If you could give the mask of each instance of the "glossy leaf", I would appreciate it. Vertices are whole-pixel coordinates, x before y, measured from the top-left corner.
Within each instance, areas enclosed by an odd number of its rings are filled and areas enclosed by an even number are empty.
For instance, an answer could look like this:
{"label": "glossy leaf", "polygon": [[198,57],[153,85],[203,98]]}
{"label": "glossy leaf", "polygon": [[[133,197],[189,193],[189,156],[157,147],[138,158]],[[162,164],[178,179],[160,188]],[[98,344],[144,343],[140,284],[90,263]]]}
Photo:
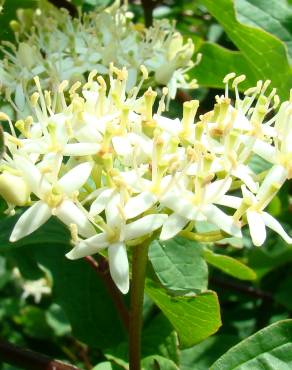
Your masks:
{"label": "glossy leaf", "polygon": [[176,237],[176,238],[166,241],[159,241],[157,240],[152,243],[149,250],[149,257],[156,274],[163,286],[170,290],[177,291],[188,291],[203,290],[207,289],[208,270],[207,265],[202,256],[202,247],[197,243],[189,241],[183,238]]}
{"label": "glossy leaf", "polygon": [[239,21],[246,24],[259,27],[276,36],[287,45],[290,58],[292,58],[292,8],[288,4],[286,0],[269,0],[268,6],[266,0],[235,0],[235,7]]}
{"label": "glossy leaf", "polygon": [[216,293],[212,291],[208,291],[204,293],[190,295],[186,296],[170,296],[157,284],[150,280],[147,280],[146,287],[146,293],[155,303],[161,310],[171,323],[178,333],[181,346],[184,347],[189,347],[203,340],[216,332],[221,324],[219,303]]}
{"label": "glossy leaf", "polygon": [[196,78],[198,82],[199,86],[203,86],[217,88],[224,88],[223,79],[231,71],[236,73],[237,75],[244,74],[248,77],[239,87],[242,91],[247,88],[256,84],[257,76],[246,59],[240,51],[232,51],[225,48],[214,43],[206,42],[200,47],[199,51],[202,55],[202,60],[190,73],[192,78]]}
{"label": "glossy leaf", "polygon": [[266,369],[289,370],[292,366],[292,320],[283,320],[261,330],[255,334],[244,340],[228,351],[211,366],[211,370],[259,370]]}
{"label": "glossy leaf", "polygon": [[229,256],[217,254],[208,249],[205,249],[204,256],[207,262],[213,266],[219,269],[227,274],[232,276],[241,280],[256,280],[256,273],[250,268],[239,261]]}
{"label": "glossy leaf", "polygon": [[[222,26],[229,37],[241,52],[243,56],[253,70],[257,79],[261,79],[265,80],[270,79],[274,87],[278,88],[278,93],[283,99],[288,98],[289,90],[292,84],[292,72],[288,62],[288,58],[286,46],[281,40],[261,29],[240,23],[235,12],[233,0],[223,0],[219,1],[207,0],[201,0],[201,3],[205,5],[208,10],[218,21]],[[247,77],[250,78],[249,74]]]}

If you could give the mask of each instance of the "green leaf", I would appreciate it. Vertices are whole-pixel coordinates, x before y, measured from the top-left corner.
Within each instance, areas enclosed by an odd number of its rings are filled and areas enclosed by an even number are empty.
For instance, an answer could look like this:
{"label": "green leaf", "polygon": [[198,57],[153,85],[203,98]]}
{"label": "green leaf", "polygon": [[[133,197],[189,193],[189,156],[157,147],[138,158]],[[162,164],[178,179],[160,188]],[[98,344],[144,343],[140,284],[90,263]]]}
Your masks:
{"label": "green leaf", "polygon": [[269,0],[269,4],[264,0],[236,0],[235,4],[238,20],[242,23],[262,28],[276,36],[281,40],[286,43],[290,57],[292,59],[292,8],[288,4],[286,0]]}
{"label": "green leaf", "polygon": [[63,336],[69,334],[71,331],[71,327],[61,307],[57,304],[53,303],[46,312],[46,317],[48,324],[53,330],[56,336]]}
{"label": "green leaf", "polygon": [[25,210],[17,213],[15,216],[5,216],[1,215],[0,222],[0,252],[9,251],[13,248],[17,248],[21,246],[32,245],[39,245],[43,243],[47,244],[48,243],[69,245],[70,238],[70,234],[68,229],[55,217],[51,217],[49,221],[44,225],[30,235],[21,239],[15,243],[10,243],[9,240],[12,230],[18,219]]}
{"label": "green leaf", "polygon": [[208,272],[207,265],[202,256],[202,248],[199,244],[180,237],[175,238],[167,241],[160,241],[156,240],[152,242],[149,251],[149,257],[156,274],[163,286],[170,290],[181,292],[186,291],[204,290],[207,289],[208,279]]}
{"label": "green leaf", "polygon": [[[201,2],[218,21],[222,26],[229,37],[241,52],[244,57],[252,69],[257,79],[265,80],[269,79],[272,81],[272,85],[278,89],[278,92],[282,99],[287,99],[292,82],[292,72],[288,62],[288,56],[285,44],[275,36],[261,29],[240,23],[237,19],[233,0],[222,0],[218,1],[208,0],[201,0]],[[248,79],[255,77],[248,74]]]}
{"label": "green leaf", "polygon": [[292,366],[292,320],[283,320],[261,330],[255,334],[244,340],[229,350],[211,366],[211,370],[261,370],[266,369],[289,370]]}
{"label": "green leaf", "polygon": [[[125,337],[124,329],[115,309],[113,302],[108,293],[103,282],[94,270],[88,265],[84,259],[73,261],[68,260],[65,255],[68,251],[69,245],[46,243],[22,246],[18,248],[18,242],[16,242],[15,254],[18,250],[30,254],[39,263],[49,270],[52,276],[53,282],[53,292],[54,302],[60,305],[71,325],[73,333],[78,339],[95,348],[106,348],[112,345],[116,345],[123,341]],[[59,328],[61,330],[65,330],[65,327]]]}
{"label": "green leaf", "polygon": [[157,284],[147,278],[145,290],[147,294],[161,310],[171,323],[179,335],[180,343],[182,347],[189,347],[203,340],[216,332],[221,325],[219,301],[215,292],[209,291],[195,295],[181,296],[170,296]]}
{"label": "green leaf", "polygon": [[204,256],[207,262],[217,268],[229,275],[242,280],[255,280],[257,276],[255,272],[250,268],[239,261],[229,256],[217,254],[208,249],[205,249]]}
{"label": "green leaf", "polygon": [[80,340],[93,347],[103,348],[120,343],[124,338],[125,333],[121,321],[120,321],[113,303],[102,281],[95,271],[88,265],[84,259],[73,261],[68,260],[65,255],[69,249],[62,245],[51,245],[34,246],[33,251],[38,261],[50,270],[54,280],[53,289],[54,287],[55,302],[61,306],[72,327],[73,334],[79,338]]}
{"label": "green leaf", "polygon": [[179,369],[176,364],[172,361],[168,359],[158,355],[153,355],[142,359],[142,368],[149,370],[179,370]]}
{"label": "green leaf", "polygon": [[29,336],[33,338],[40,339],[46,339],[50,338],[54,334],[52,330],[46,321],[45,312],[39,308],[34,306],[25,306],[21,311],[21,316],[16,317],[15,320],[18,324],[23,326],[24,333]]}
{"label": "green leaf", "polygon": [[99,364],[95,366],[92,370],[112,370],[112,366],[110,362],[108,361],[100,363]]}
{"label": "green leaf", "polygon": [[0,40],[12,40],[13,38],[13,33],[10,28],[9,23],[11,20],[16,19],[16,10],[19,8],[34,8],[38,5],[38,0],[17,0],[9,1],[11,0],[6,0],[3,7],[3,10],[0,14],[0,22],[1,26],[0,35]]}
{"label": "green leaf", "polygon": [[176,363],[180,362],[179,361],[179,355],[177,339],[177,335],[174,330],[170,323],[165,316],[161,313],[159,313],[143,328],[142,345],[142,353],[143,357],[149,356],[157,354],[169,359]]}
{"label": "green leaf", "polygon": [[204,42],[198,51],[202,54],[202,60],[190,73],[191,77],[197,79],[199,86],[203,86],[215,88],[224,88],[223,79],[231,71],[236,73],[237,75],[244,74],[248,77],[243,83],[239,85],[240,90],[244,90],[251,86],[255,85],[257,81],[257,76],[253,69],[241,52],[237,51],[232,51],[211,42]]}
{"label": "green leaf", "polygon": [[238,341],[238,337],[234,335],[222,334],[215,334],[217,335],[208,338],[202,342],[190,348],[182,350],[180,353],[180,370],[204,370],[209,369],[212,363],[220,356],[228,350],[231,346],[235,345]]}

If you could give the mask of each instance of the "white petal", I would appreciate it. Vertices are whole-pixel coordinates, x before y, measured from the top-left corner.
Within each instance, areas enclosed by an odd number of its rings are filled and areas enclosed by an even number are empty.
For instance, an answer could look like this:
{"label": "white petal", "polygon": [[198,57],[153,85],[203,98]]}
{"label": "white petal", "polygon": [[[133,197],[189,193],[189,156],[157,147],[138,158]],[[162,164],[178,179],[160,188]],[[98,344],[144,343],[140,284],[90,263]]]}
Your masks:
{"label": "white petal", "polygon": [[72,201],[68,200],[64,200],[55,210],[55,214],[62,222],[68,226],[72,224],[76,224],[78,228],[78,232],[81,236],[86,237],[90,237],[96,234],[96,232],[93,226],[90,222],[86,216],[84,212],[77,207]]}
{"label": "white petal", "polygon": [[90,175],[92,168],[92,164],[88,162],[86,162],[78,165],[72,169],[67,173],[58,181],[58,185],[60,185],[64,192],[68,195],[70,195],[76,191],[77,191],[85,184],[87,180]]}
{"label": "white petal", "polygon": [[202,213],[206,216],[208,221],[214,224],[227,233],[236,237],[242,237],[242,234],[240,229],[237,225],[236,226],[232,217],[227,215],[217,207],[213,205],[208,205],[202,209]]}
{"label": "white petal", "polygon": [[66,254],[66,257],[73,260],[81,258],[98,253],[98,251],[99,251],[105,248],[109,245],[106,233],[101,233],[85,240],[83,240],[74,247],[71,251]]}
{"label": "white petal", "polygon": [[232,181],[231,177],[228,177],[230,178],[218,180],[206,186],[206,189],[205,198],[208,203],[214,203],[216,199],[220,199],[229,189],[231,185]]}
{"label": "white petal", "polygon": [[130,155],[133,151],[133,148],[127,136],[116,136],[112,138],[112,143],[115,151],[118,155],[122,156],[126,156]]}
{"label": "white petal", "polygon": [[119,193],[115,191],[109,200],[105,208],[106,220],[107,223],[109,227],[114,228],[120,228],[120,227],[122,220],[120,211],[121,201],[121,197]]}
{"label": "white petal", "polygon": [[242,198],[241,198],[234,196],[229,195],[225,195],[223,196],[214,202],[215,203],[219,205],[225,206],[236,209],[240,206],[242,202]]}
{"label": "white petal", "polygon": [[123,294],[128,293],[129,289],[129,266],[126,249],[124,243],[118,242],[120,243],[115,243],[110,245],[108,249],[109,263],[110,273],[112,278],[116,285]]}
{"label": "white petal", "polygon": [[110,188],[104,188],[104,190],[98,195],[96,199],[92,204],[90,208],[90,215],[94,216],[97,215],[103,211],[108,203],[113,194],[115,190]]}
{"label": "white petal", "polygon": [[32,233],[46,222],[51,216],[51,210],[45,202],[39,201],[33,205],[27,210],[24,213],[18,220],[13,230],[9,240],[12,242],[14,242]]}
{"label": "white petal", "polygon": [[281,186],[283,185],[287,178],[287,171],[283,166],[279,165],[274,165],[269,171],[261,185],[258,192],[256,196],[257,199],[261,199],[261,198],[266,196],[267,192],[269,192],[272,184],[277,184]]}
{"label": "white petal", "polygon": [[129,240],[137,238],[144,235],[148,234],[157,229],[160,228],[167,219],[168,216],[164,214],[155,214],[151,215],[148,215],[140,219],[129,224],[125,225],[124,230],[125,240]]}
{"label": "white petal", "polygon": [[150,208],[157,202],[157,196],[156,196],[150,192],[146,191],[141,193],[136,196],[129,199],[124,208],[124,212],[127,219],[130,218],[136,217]]}
{"label": "white petal", "polygon": [[276,219],[266,212],[262,212],[262,217],[266,225],[280,235],[288,244],[292,244],[292,239],[285,231],[282,226]]}
{"label": "white petal", "polygon": [[[189,219],[190,220],[196,220],[200,213],[198,207],[192,204],[192,202],[185,197],[184,197],[178,192],[174,192],[172,191],[167,193],[162,197],[160,199],[160,203],[164,206],[172,210],[176,213],[183,217],[185,217]],[[184,194],[190,198],[194,196],[192,192],[185,191]]]}
{"label": "white petal", "polygon": [[276,161],[276,148],[269,144],[265,142],[258,139],[257,139],[252,149],[254,153],[255,153],[267,161],[271,163],[275,163]]}
{"label": "white petal", "polygon": [[29,185],[32,190],[33,193],[40,197],[42,196],[42,193],[47,191],[51,188],[48,182],[41,173],[35,165],[25,158],[19,156],[15,156],[14,159],[14,164],[15,162],[17,168],[21,171],[25,179]]}
{"label": "white petal", "polygon": [[256,193],[258,190],[258,184],[254,181],[252,177],[252,173],[248,167],[242,164],[239,164],[236,169],[232,171],[232,175],[243,181],[248,188],[254,193]]}
{"label": "white petal", "polygon": [[80,156],[93,155],[99,152],[100,148],[100,144],[88,143],[74,143],[72,144],[68,144],[64,147],[63,154],[65,156]]}
{"label": "white petal", "polygon": [[247,211],[246,214],[252,240],[254,245],[256,246],[260,246],[265,242],[266,236],[266,232],[265,223],[261,213],[254,211]]}
{"label": "white petal", "polygon": [[174,213],[170,215],[163,225],[160,236],[161,241],[162,240],[166,240],[171,238],[178,234],[184,227],[189,221],[187,218],[181,216]]}

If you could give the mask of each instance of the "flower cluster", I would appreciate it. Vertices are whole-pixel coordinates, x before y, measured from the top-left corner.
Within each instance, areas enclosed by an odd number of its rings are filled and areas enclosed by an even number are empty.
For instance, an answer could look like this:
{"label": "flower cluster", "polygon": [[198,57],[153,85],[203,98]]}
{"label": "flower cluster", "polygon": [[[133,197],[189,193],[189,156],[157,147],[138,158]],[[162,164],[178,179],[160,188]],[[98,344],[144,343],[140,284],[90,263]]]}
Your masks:
{"label": "flower cluster", "polygon": [[18,41],[17,45],[5,41],[2,51],[6,57],[0,62],[0,87],[4,90],[9,101],[12,93],[16,105],[15,109],[21,111],[25,110],[25,95],[32,93],[34,87],[31,81],[35,75],[39,75],[42,87],[51,90],[58,83],[64,80],[68,80],[71,86],[76,81],[85,81],[85,74],[95,69],[102,75],[108,75],[108,66],[112,62],[118,67],[127,67],[128,73],[127,92],[135,86],[139,77],[139,68],[142,64],[146,66],[150,75],[149,86],[168,85],[171,99],[175,97],[177,88],[193,88],[198,87],[195,80],[187,82],[185,73],[195,65],[192,59],[194,52],[194,44],[190,38],[185,44],[182,36],[168,20],[155,21],[153,27],[146,29],[131,22],[129,13],[125,7],[113,6],[102,11],[95,11],[84,14],[77,19],[73,19],[66,11],[62,11],[48,4],[43,4],[42,10],[18,10],[18,20],[11,23]]}
{"label": "flower cluster", "polygon": [[[15,129],[9,118],[2,112],[0,119],[9,121],[11,133],[5,132],[6,152],[1,162],[0,193],[8,204],[8,212],[12,213],[16,206],[29,206],[17,221],[9,240],[14,242],[35,231],[53,215],[70,228],[74,247],[67,255],[71,260],[94,254],[107,248],[111,275],[119,289],[126,294],[129,288],[129,270],[126,246],[138,244],[153,234],[163,240],[169,239],[182,232],[196,230],[196,222],[205,222],[213,225],[225,235],[242,238],[242,226],[248,223],[253,243],[258,246],[264,243],[266,236],[266,226],[276,231],[288,244],[292,241],[277,220],[264,210],[286,180],[292,177],[292,153],[291,149],[292,131],[292,97],[281,105],[277,113],[270,115],[280,103],[274,88],[268,94],[269,82],[258,82],[257,86],[246,91],[243,99],[239,95],[237,86],[245,77],[229,74],[225,79],[226,91],[224,96],[217,96],[213,110],[195,119],[199,103],[194,99],[183,104],[183,119],[168,119],[164,114],[168,91],[166,87],[154,113],[154,105],[157,94],[150,87],[142,96],[138,96],[139,86],[126,93],[128,73],[125,68],[119,69],[111,65],[108,84],[96,71],[90,73],[87,81],[83,86],[79,81],[68,89],[68,81],[63,81],[54,95],[47,91],[42,92],[38,76],[34,79],[38,91],[29,98],[34,115],[14,123],[21,135],[16,135]],[[256,174],[251,170],[250,159],[256,154],[271,164],[267,173]],[[231,79],[236,96],[234,105],[228,95],[228,85]],[[147,69],[141,66],[141,85],[148,76]]]}

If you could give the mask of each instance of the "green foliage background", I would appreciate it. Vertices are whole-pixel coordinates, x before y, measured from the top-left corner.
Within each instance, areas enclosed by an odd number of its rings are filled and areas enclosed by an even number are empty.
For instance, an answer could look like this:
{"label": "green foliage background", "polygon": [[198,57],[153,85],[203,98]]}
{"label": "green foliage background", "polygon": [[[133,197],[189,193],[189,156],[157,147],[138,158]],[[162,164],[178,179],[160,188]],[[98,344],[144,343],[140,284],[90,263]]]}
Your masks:
{"label": "green foliage background", "polygon": [[[292,368],[292,294],[292,249],[271,231],[264,246],[260,248],[253,247],[247,234],[243,241],[244,248],[235,248],[225,243],[204,245],[178,238],[162,243],[154,241],[150,247],[144,311],[143,346],[143,365],[145,369],[218,370],[251,370],[269,369],[284,370]],[[17,216],[8,219],[3,213],[5,205],[1,203],[0,236],[0,336],[11,342],[67,361],[83,369],[114,370],[127,368],[127,335],[100,276],[96,274],[84,260],[69,261],[64,256],[69,246],[69,236],[63,226],[53,219],[33,235],[12,245],[7,241]],[[292,85],[292,6],[285,0],[207,0],[187,1],[160,1],[154,11],[154,17],[175,19],[177,27],[186,38],[192,38],[203,57],[201,63],[190,73],[190,77],[198,79],[200,88],[190,94],[202,101],[201,111],[206,111],[212,106],[214,97],[223,87],[222,79],[229,71],[248,76],[241,88],[251,87],[258,79],[270,79],[282,99],[287,99]],[[25,301],[21,299],[22,290],[12,271],[17,266],[24,280],[34,280],[49,275],[53,290],[51,296],[45,296],[38,305],[30,298]],[[287,183],[269,207],[269,212],[280,220],[288,231],[292,232],[291,184]],[[36,7],[38,2],[34,0],[6,0],[0,19],[1,25],[0,38],[14,40],[8,24],[15,16],[17,7]],[[91,0],[76,0],[72,2],[86,10],[108,5],[111,1]],[[135,16],[135,22],[143,22],[143,7],[136,1],[129,5]],[[180,103],[172,102],[169,116],[180,114]],[[3,363],[1,370],[17,369]],[[259,172],[264,164],[259,162],[254,164]]]}

